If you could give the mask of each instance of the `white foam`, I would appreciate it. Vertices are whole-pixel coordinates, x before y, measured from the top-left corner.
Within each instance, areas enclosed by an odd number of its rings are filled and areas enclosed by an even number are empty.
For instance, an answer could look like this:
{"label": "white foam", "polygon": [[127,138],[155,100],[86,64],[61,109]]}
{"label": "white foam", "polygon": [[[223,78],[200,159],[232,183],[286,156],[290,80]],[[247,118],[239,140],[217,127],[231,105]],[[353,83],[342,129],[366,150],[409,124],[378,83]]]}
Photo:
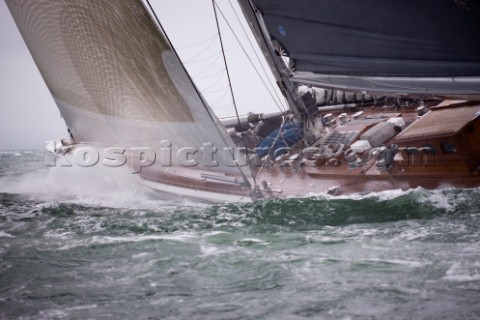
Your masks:
{"label": "white foam", "polygon": [[0,231],[0,239],[1,237],[8,238],[13,238],[14,236],[3,231]]}
{"label": "white foam", "polygon": [[392,264],[405,266],[413,268],[418,268],[423,267],[430,264],[431,263],[425,262],[408,260],[396,259],[378,259],[374,258],[372,259],[366,260],[364,261],[376,262]]}
{"label": "white foam", "polygon": [[124,243],[131,243],[156,240],[162,240],[184,242],[189,242],[193,239],[198,239],[198,237],[190,233],[175,233],[173,234],[151,235],[143,235],[121,236],[94,236],[90,238],[82,240],[76,240],[71,241],[66,245],[58,247],[57,250],[62,251],[73,249],[79,247],[89,246],[94,244],[97,245],[104,245]]}
{"label": "white foam", "polygon": [[306,196],[316,198],[323,200],[329,200],[344,199],[357,200],[359,201],[372,198],[377,199],[381,201],[385,201],[390,200],[406,195],[417,192],[419,188],[414,189],[410,189],[406,190],[398,189],[387,190],[378,192],[358,193],[354,193],[346,195],[330,195],[326,193],[320,193],[322,194],[314,193],[310,193]]}
{"label": "white foam", "polygon": [[54,239],[65,240],[71,239],[74,235],[72,232],[64,231],[65,232],[60,232],[57,230],[50,230],[45,233],[45,237],[48,238]]}
{"label": "white foam", "polygon": [[51,309],[47,310],[42,310],[39,312],[40,318],[41,319],[66,318],[69,316],[69,313],[64,310],[56,309]]}
{"label": "white foam", "polygon": [[138,259],[143,258],[148,256],[150,254],[147,252],[143,252],[136,254],[132,255],[133,260],[134,259]]}
{"label": "white foam", "polygon": [[267,245],[271,244],[267,241],[261,240],[262,239],[252,238],[245,238],[240,240],[239,240],[234,243],[242,245],[248,244],[263,245]]}
{"label": "white foam", "polygon": [[37,171],[16,176],[10,175],[0,179],[0,192],[11,193],[26,195],[34,200],[65,202],[116,208],[146,209],[165,208],[169,206],[173,207],[194,205],[198,207],[199,203],[194,203],[187,200],[182,201],[167,199],[164,194],[160,196],[152,190],[137,183],[141,179],[137,174],[132,174],[128,168],[110,168],[102,166],[85,168],[76,166],[72,167],[63,167],[43,168]]}
{"label": "white foam", "polygon": [[224,231],[210,231],[212,232],[208,232],[203,235],[205,237],[215,236],[221,234],[229,234],[228,232]]}
{"label": "white foam", "polygon": [[[446,186],[448,187],[432,190],[426,191],[420,194],[418,201],[422,203],[427,203],[439,209],[442,209],[448,212],[455,212],[457,207],[461,204],[470,202],[471,192],[457,192],[460,191],[465,191],[468,189],[461,189],[453,188]],[[477,193],[480,191],[479,187],[474,189],[470,189],[473,193]]]}
{"label": "white foam", "polygon": [[200,249],[201,251],[203,256],[214,256],[225,252],[225,250],[222,250],[217,247],[212,245],[202,244],[200,245]]}
{"label": "white foam", "polygon": [[434,233],[433,231],[423,227],[415,226],[417,227],[411,226],[411,228],[403,231],[392,239],[394,241],[411,241],[415,240],[424,239],[428,237],[433,235]]}
{"label": "white foam", "polygon": [[469,267],[465,266],[458,262],[456,262],[447,270],[445,276],[442,278],[445,280],[457,282],[464,282],[475,281],[480,280],[480,269],[478,265],[474,265]]}
{"label": "white foam", "polygon": [[476,254],[476,253],[480,252],[480,242],[475,242],[477,243],[473,243],[467,246],[462,249],[462,252],[467,253],[472,253]]}

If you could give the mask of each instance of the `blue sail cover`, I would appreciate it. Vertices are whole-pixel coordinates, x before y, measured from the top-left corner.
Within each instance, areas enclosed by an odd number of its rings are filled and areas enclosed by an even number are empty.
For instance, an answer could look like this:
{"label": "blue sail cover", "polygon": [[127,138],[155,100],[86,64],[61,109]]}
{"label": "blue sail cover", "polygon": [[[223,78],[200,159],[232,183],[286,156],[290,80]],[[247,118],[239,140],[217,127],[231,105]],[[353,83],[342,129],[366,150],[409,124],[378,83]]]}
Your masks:
{"label": "blue sail cover", "polygon": [[256,148],[256,152],[259,157],[262,158],[268,154],[273,159],[289,150],[289,148],[299,141],[303,138],[303,129],[294,123],[288,123],[283,126],[275,130],[268,135],[265,139],[260,142]]}

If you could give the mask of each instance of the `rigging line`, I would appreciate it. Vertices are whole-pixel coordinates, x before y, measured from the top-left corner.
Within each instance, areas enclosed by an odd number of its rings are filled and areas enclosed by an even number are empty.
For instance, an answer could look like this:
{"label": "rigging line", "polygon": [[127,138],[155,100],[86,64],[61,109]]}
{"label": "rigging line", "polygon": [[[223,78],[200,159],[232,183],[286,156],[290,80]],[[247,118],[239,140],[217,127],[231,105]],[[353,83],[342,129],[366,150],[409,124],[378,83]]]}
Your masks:
{"label": "rigging line", "polygon": [[229,102],[231,103],[229,103],[218,106],[213,107],[217,110],[222,109],[224,109],[231,106],[234,106],[233,103]]}
{"label": "rigging line", "polygon": [[[194,60],[194,58],[199,57],[209,49],[216,43],[216,41],[212,41],[209,45],[202,49],[200,52],[196,53],[196,55],[190,59],[187,60]],[[216,40],[215,38],[214,40]]]}
{"label": "rigging line", "polygon": [[[220,27],[217,12],[218,7],[215,0],[212,0],[212,4],[214,11],[217,29],[218,31],[221,48],[227,75],[228,81],[230,87],[230,91],[235,111],[237,119],[238,124],[241,128],[240,118],[235,99],[232,86],[227,62],[224,49],[222,37],[220,31]],[[245,157],[251,172],[252,179],[253,179],[255,189],[258,187],[249,156],[248,149],[246,143],[245,138],[242,134],[242,138],[245,148]],[[242,170],[239,168],[242,175],[244,175]],[[247,178],[244,176],[245,180]]]}
{"label": "rigging line", "polygon": [[272,99],[277,106],[278,108],[281,112],[285,112],[285,110],[280,106],[278,102],[274,96],[270,91],[269,87],[268,86],[265,82],[263,78],[260,74],[258,70],[254,65],[253,62],[246,51],[244,47],[241,43],[239,39],[233,30],[233,29],[221,10],[219,7],[218,9],[225,21],[231,31],[237,42],[243,51],[252,66],[259,77],[264,86]]}
{"label": "rigging line", "polygon": [[201,72],[197,73],[197,76],[196,77],[205,73],[211,69],[217,62],[221,57],[221,55],[218,55],[218,56],[212,63],[208,65],[208,67],[203,69]]}
{"label": "rigging line", "polygon": [[[226,139],[224,135],[226,133],[225,129],[220,129],[219,125],[220,123],[214,114],[212,114],[213,112],[208,106],[205,99],[203,97],[192,79],[189,74],[184,64],[182,62],[181,67],[187,76],[190,82],[201,101],[204,108],[218,132],[222,140],[226,147],[230,152],[232,159],[235,159],[235,154]],[[167,42],[171,48],[173,52],[179,61],[181,61],[177,52],[159,20],[158,17],[150,3],[149,0],[143,0],[148,5],[149,9],[156,21],[158,25],[159,29],[164,36]],[[237,162],[236,164],[245,183],[247,187],[251,188],[250,182],[245,175]]]}
{"label": "rigging line", "polygon": [[221,53],[222,52],[218,52],[210,56],[207,56],[207,57],[195,60],[196,57],[194,57],[190,59],[183,62],[184,64],[188,64],[202,62],[216,57],[220,55]]}
{"label": "rigging line", "polygon": [[228,91],[229,90],[225,90],[225,91],[221,96],[221,97],[214,102],[209,104],[212,106],[213,107],[221,101],[223,100],[223,98],[227,95]]}
{"label": "rigging line", "polygon": [[226,71],[223,69],[219,71],[208,75],[202,76],[194,75],[193,78],[198,79],[204,79],[213,77],[218,75]]}
{"label": "rigging line", "polygon": [[217,90],[209,91],[203,91],[204,96],[206,94],[211,94],[220,92],[226,90],[228,90],[229,86],[228,85],[224,87]]}
{"label": "rigging line", "polygon": [[[269,75],[258,54],[257,51],[250,40],[246,31],[236,11],[231,2],[231,0],[228,0],[228,1],[243,32],[247,40],[257,59],[273,91],[274,92],[276,97],[282,106],[283,107],[281,100],[281,99],[278,93],[275,89],[276,88],[269,76]],[[282,112],[286,109],[283,109]]]}
{"label": "rigging line", "polygon": [[[199,42],[183,46],[177,47],[177,50],[181,50],[192,47],[198,46],[205,43],[209,41],[214,42],[218,36],[218,35],[216,32],[213,36],[209,37],[206,39]],[[210,47],[210,44],[209,45]]]}
{"label": "rigging line", "polygon": [[228,70],[224,70],[220,75],[210,86],[203,90],[201,91],[207,91],[214,87],[214,86],[218,84],[223,77],[223,76],[226,72]]}

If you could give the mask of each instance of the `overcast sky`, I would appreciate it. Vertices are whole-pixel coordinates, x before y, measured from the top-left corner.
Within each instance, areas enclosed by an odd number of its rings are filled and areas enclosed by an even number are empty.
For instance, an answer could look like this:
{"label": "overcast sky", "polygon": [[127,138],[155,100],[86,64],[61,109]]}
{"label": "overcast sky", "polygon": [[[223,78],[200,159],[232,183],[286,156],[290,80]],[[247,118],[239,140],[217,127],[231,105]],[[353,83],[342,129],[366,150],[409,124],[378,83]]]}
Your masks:
{"label": "overcast sky", "polygon": [[[67,137],[66,127],[54,102],[12,18],[4,0],[0,0],[0,99],[2,112],[0,116],[0,149],[20,149],[43,148],[46,140]],[[223,59],[220,55],[220,50],[211,0],[152,0],[150,1],[170,38],[190,73],[219,117],[234,116],[234,111],[230,96],[226,88],[228,84],[223,69]],[[225,23],[221,21],[223,37],[238,107],[243,114],[249,111],[259,112],[278,111],[276,104],[267,92]],[[228,0],[220,0],[220,7],[230,24],[234,26],[246,49],[251,52],[229,4]],[[232,0],[232,4],[237,8],[236,1]]]}

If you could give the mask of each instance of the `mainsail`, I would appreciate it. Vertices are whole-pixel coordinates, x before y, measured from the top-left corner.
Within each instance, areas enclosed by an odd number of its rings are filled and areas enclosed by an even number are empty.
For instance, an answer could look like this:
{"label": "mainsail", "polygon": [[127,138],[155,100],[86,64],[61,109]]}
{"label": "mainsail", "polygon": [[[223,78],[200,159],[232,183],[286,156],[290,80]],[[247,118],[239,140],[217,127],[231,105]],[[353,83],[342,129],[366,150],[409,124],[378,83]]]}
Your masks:
{"label": "mainsail", "polygon": [[266,37],[268,41],[276,42],[294,62],[291,77],[293,82],[310,84],[323,87],[375,92],[473,98],[480,98],[480,0],[415,0],[393,1],[369,0],[365,1],[351,0],[301,0],[297,1],[281,0],[240,0],[241,5],[252,26],[257,29],[257,38]]}
{"label": "mainsail", "polygon": [[212,168],[210,160],[208,170],[226,173],[239,173],[239,168],[232,164],[227,148],[232,148],[234,144],[190,79],[163,31],[146,4],[139,0],[112,1],[108,0],[5,0],[26,43],[76,143],[108,147],[149,147],[157,150],[170,146],[174,152],[183,148],[192,148],[200,151],[189,155],[196,158],[199,170],[203,168],[201,147],[206,144],[218,149],[217,165]]}

